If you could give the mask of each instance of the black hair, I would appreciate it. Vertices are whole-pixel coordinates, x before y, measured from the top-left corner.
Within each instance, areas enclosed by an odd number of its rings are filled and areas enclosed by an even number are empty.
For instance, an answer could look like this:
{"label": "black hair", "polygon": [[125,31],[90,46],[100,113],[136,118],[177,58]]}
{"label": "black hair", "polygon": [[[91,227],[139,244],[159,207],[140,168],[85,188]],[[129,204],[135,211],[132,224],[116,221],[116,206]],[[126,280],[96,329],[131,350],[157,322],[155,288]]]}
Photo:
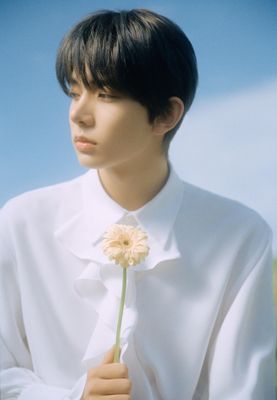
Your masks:
{"label": "black hair", "polygon": [[110,88],[125,94],[139,102],[147,108],[150,124],[159,116],[166,115],[170,109],[169,97],[178,96],[184,103],[185,111],[177,125],[164,136],[164,148],[167,153],[171,141],[193,101],[198,81],[197,63],[195,53],[191,43],[179,26],[166,17],[146,9],[133,9],[116,11],[108,10],[99,10],[90,14],[74,26],[62,40],[58,49],[56,63],[56,72],[57,78],[64,92],[69,95],[73,71],[77,75],[86,88],[90,88],[91,83],[87,75],[86,68],[88,67],[95,85],[99,88]]}

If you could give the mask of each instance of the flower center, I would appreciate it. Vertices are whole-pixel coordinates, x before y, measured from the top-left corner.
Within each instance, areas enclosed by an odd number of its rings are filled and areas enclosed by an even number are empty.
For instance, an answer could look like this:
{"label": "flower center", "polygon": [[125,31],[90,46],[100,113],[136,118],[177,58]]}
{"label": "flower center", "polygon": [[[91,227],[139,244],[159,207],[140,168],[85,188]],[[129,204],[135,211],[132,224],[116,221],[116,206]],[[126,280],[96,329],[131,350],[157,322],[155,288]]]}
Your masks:
{"label": "flower center", "polygon": [[127,246],[129,245],[129,241],[127,239],[123,241],[123,243],[126,247]]}

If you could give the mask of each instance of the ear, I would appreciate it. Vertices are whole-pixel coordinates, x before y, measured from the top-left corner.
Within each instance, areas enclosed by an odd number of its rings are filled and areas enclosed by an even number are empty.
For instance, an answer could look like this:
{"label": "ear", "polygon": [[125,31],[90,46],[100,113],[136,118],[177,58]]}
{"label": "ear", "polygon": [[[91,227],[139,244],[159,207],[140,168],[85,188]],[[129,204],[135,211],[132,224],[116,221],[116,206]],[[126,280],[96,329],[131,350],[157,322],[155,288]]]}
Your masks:
{"label": "ear", "polygon": [[185,110],[183,101],[178,97],[174,96],[174,97],[169,98],[170,106],[169,112],[165,115],[158,116],[155,120],[153,124],[153,130],[154,134],[160,136],[160,135],[164,135],[169,131],[175,127],[181,118]]}

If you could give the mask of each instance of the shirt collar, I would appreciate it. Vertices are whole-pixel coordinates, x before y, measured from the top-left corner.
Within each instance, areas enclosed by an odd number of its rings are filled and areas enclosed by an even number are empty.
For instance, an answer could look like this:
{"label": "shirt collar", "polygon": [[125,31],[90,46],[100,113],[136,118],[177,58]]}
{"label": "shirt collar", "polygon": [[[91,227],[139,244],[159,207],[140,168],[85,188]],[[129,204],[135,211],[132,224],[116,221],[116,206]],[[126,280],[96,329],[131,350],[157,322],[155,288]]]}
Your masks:
{"label": "shirt collar", "polygon": [[121,223],[120,221],[127,216],[132,216],[143,229],[164,247],[175,222],[182,201],[184,189],[184,184],[175,171],[170,161],[169,163],[169,175],[167,181],[158,193],[148,202],[140,208],[134,211],[128,211],[121,206],[109,196],[103,187],[96,169],[91,169],[83,175],[82,188],[82,192],[84,204],[84,210],[87,227],[91,238],[94,244],[98,241],[109,226],[116,223]]}

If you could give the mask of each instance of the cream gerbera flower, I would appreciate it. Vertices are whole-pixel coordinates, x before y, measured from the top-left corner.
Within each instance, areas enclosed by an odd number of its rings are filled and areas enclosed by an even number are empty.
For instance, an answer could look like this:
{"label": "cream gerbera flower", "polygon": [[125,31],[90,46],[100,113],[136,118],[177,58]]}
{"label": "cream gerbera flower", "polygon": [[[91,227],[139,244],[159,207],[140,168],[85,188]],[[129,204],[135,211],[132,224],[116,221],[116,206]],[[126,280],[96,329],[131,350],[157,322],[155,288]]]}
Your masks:
{"label": "cream gerbera flower", "polygon": [[137,227],[126,225],[115,224],[110,227],[108,231],[104,234],[103,247],[103,251],[106,256],[111,260],[125,268],[129,266],[136,265],[143,261],[149,253],[149,248],[147,244],[147,237],[146,233]]}
{"label": "cream gerbera flower", "polygon": [[122,286],[121,299],[117,325],[116,334],[116,344],[115,349],[114,362],[119,362],[120,352],[120,333],[124,307],[126,293],[127,273],[127,267],[138,264],[145,259],[149,252],[149,248],[147,244],[147,234],[139,228],[127,225],[114,224],[105,232],[102,247],[104,254],[112,261],[121,266],[123,271]]}

